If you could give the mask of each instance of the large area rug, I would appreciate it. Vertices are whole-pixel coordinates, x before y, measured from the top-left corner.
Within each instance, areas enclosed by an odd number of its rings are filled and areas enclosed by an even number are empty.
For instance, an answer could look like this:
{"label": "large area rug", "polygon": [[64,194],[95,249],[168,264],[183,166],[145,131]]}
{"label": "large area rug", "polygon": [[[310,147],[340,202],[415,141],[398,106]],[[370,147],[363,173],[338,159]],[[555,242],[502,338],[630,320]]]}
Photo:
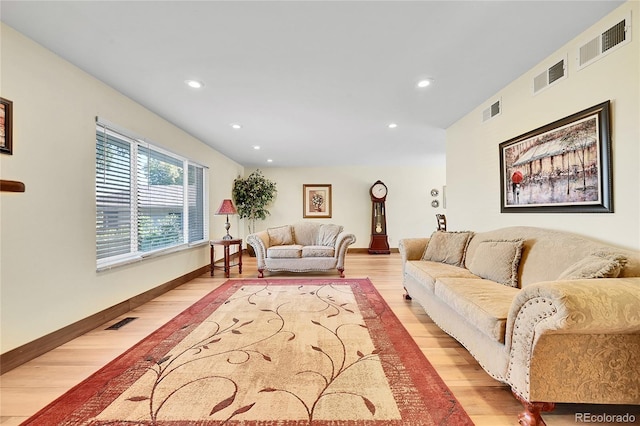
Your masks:
{"label": "large area rug", "polygon": [[365,279],[308,280],[293,279],[256,279],[252,280],[229,280],[112,362],[29,419],[27,425],[313,425],[317,426],[338,425],[388,426],[399,425],[463,425],[473,423],[369,280]]}

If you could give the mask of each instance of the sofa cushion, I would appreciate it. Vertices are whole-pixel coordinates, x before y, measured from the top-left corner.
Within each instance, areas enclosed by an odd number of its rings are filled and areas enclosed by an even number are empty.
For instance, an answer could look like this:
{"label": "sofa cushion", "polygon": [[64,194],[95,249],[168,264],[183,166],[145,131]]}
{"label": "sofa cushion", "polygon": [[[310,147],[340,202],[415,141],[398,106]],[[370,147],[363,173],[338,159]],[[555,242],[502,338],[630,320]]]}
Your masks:
{"label": "sofa cushion", "polygon": [[319,229],[317,241],[317,246],[327,246],[334,247],[336,243],[338,235],[343,231],[343,227],[338,225],[332,224],[322,224]]}
{"label": "sofa cushion", "polygon": [[306,221],[293,224],[293,228],[294,240],[295,244],[301,245],[303,246],[316,245],[318,237],[318,233],[321,225],[321,223]]}
{"label": "sofa cushion", "polygon": [[576,262],[560,274],[559,280],[581,279],[604,278],[617,278],[622,270],[627,261],[626,257],[620,254],[602,251],[598,251]]}
{"label": "sofa cushion", "polygon": [[506,321],[513,298],[519,293],[519,289],[511,287],[489,280],[479,279],[441,278],[436,281],[435,288],[436,296],[464,318],[469,324],[473,324],[477,329],[497,342],[504,343],[505,339]]}
{"label": "sofa cushion", "polygon": [[456,266],[460,266],[463,264],[464,256],[469,240],[473,233],[471,232],[458,232],[436,231],[431,236],[428,242],[421,260],[441,262]]}
{"label": "sofa cushion", "polygon": [[335,250],[333,247],[323,246],[304,246],[302,249],[302,257],[333,257],[335,254]]}
{"label": "sofa cushion", "polygon": [[443,277],[480,279],[464,268],[438,262],[426,261],[416,260],[418,261],[409,261],[405,263],[405,274],[426,285],[433,294],[434,290],[434,284],[436,279]]}
{"label": "sofa cushion", "polygon": [[520,262],[524,241],[520,239],[515,240],[485,240],[480,243],[469,266],[469,270],[476,275],[512,287],[518,287],[518,269]]}
{"label": "sofa cushion", "polygon": [[302,252],[303,246],[299,245],[281,245],[267,248],[267,258],[299,258],[302,256]]}
{"label": "sofa cushion", "polygon": [[292,229],[290,225],[283,226],[266,229],[269,236],[269,245],[272,246],[286,245],[290,245],[294,244]]}

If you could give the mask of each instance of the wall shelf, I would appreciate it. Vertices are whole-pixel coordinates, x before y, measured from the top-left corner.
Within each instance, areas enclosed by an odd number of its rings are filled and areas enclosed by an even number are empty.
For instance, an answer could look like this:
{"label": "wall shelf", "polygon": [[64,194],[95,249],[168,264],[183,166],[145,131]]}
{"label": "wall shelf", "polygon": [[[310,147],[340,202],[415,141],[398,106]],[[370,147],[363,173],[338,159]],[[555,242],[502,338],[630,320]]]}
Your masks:
{"label": "wall shelf", "polygon": [[25,192],[25,184],[21,182],[17,181],[7,180],[2,179],[1,181],[0,179],[0,191],[3,192]]}

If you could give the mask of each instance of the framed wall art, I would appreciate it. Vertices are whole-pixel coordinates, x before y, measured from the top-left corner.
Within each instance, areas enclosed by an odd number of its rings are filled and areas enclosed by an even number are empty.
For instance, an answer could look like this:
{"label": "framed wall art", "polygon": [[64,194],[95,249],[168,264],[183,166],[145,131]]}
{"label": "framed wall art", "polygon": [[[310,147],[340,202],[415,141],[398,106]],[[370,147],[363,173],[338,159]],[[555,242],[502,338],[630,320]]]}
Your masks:
{"label": "framed wall art", "polygon": [[500,185],[501,213],[577,213],[613,213],[613,206],[611,152],[610,100],[577,113],[499,144],[500,164]]}
{"label": "framed wall art", "polygon": [[331,184],[303,184],[303,218],[332,218],[332,188]]}
{"label": "framed wall art", "polygon": [[9,100],[0,97],[0,153],[9,154],[10,156],[13,152],[12,129],[13,113],[13,102]]}

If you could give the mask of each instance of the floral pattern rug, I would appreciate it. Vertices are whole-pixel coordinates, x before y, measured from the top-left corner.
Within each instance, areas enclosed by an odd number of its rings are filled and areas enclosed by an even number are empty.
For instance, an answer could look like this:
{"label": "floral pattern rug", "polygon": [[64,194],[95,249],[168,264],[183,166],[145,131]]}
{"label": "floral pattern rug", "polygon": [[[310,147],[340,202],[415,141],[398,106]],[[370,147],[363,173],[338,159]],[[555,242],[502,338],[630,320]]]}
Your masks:
{"label": "floral pattern rug", "polygon": [[464,425],[473,423],[368,279],[303,280],[299,279],[257,279],[253,280],[229,280],[118,358],[35,415],[24,424],[33,425],[274,425],[308,426],[344,425],[383,426],[402,425]]}

